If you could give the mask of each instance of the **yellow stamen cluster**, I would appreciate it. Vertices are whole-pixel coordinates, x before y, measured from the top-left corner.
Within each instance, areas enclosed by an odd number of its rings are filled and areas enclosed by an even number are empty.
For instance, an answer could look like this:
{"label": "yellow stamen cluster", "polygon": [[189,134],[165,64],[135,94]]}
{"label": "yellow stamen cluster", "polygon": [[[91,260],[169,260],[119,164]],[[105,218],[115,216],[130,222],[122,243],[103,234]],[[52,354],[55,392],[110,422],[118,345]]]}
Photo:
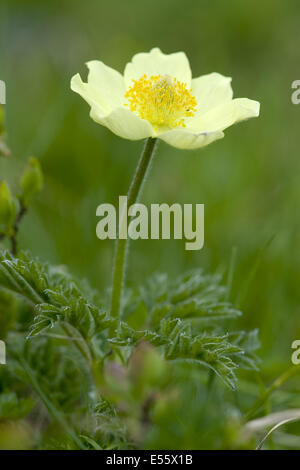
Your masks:
{"label": "yellow stamen cluster", "polygon": [[133,80],[133,84],[128,90],[124,96],[129,100],[126,104],[132,112],[137,112],[141,118],[147,120],[156,127],[161,126],[165,126],[173,128],[178,126],[185,127],[184,118],[192,116],[195,114],[197,102],[195,98],[187,88],[185,83],[181,82],[175,78],[173,79],[168,75],[156,75],[148,78],[145,74],[137,80]]}

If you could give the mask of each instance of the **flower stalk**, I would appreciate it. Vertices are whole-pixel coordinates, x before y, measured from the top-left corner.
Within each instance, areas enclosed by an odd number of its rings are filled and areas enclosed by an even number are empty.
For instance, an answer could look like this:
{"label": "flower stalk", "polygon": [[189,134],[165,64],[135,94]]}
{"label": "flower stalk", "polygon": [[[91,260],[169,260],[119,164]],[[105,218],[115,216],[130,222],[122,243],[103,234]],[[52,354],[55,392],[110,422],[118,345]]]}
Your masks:
{"label": "flower stalk", "polygon": [[22,203],[13,226],[13,231],[11,237],[10,235],[11,246],[11,250],[13,255],[16,256],[18,250],[17,249],[17,236],[19,229],[20,222],[21,222],[23,218],[26,213],[27,209],[26,208]]}
{"label": "flower stalk", "polygon": [[[128,238],[119,238],[119,235],[116,242],[112,289],[111,312],[111,316],[117,320],[119,319],[121,311],[121,303],[125,272],[127,248],[128,242]],[[146,140],[145,146],[142,153],[134,176],[127,195],[128,205],[129,207],[138,202],[142,187],[153,156],[156,144],[156,138],[151,138],[151,137]],[[119,233],[126,215],[123,211],[120,222]]]}

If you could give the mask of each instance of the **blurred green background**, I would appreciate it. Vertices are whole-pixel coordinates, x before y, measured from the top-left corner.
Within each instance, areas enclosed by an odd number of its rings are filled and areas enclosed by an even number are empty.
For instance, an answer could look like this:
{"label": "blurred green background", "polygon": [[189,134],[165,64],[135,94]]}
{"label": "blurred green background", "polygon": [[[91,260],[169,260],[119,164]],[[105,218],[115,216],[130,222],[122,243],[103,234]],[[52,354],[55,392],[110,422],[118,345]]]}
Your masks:
{"label": "blurred green background", "polygon": [[126,194],[143,142],[124,141],[90,120],[88,105],[69,89],[71,75],[79,72],[86,78],[85,61],[98,58],[121,72],[134,54],[157,46],[167,53],[182,50],[188,55],[194,76],[216,71],[232,77],[235,97],[247,97],[261,102],[261,117],[226,130],[226,138],[198,151],[180,151],[161,143],[143,194],[143,202],[205,203],[205,246],[200,252],[184,251],[184,241],[136,241],[131,243],[128,273],[129,282],[140,281],[154,271],[165,271],[174,275],[192,267],[201,266],[210,271],[223,270],[226,277],[233,252],[236,252],[232,300],[241,304],[244,314],[240,321],[241,328],[260,328],[262,367],[268,377],[290,365],[291,341],[300,338],[299,276],[299,179],[300,163],[298,145],[300,107],[291,103],[291,82],[299,78],[299,2],[295,0],[208,1],[194,0],[111,1],[89,0],[85,2],[70,0],[33,1],[1,0],[0,15],[0,77],[7,85],[6,121],[12,157],[0,160],[0,178],[7,178],[15,188],[28,156],[33,155],[39,158],[45,174],[45,188],[22,223],[19,245],[51,263],[67,265],[75,275],[88,277],[94,287],[103,290],[110,285],[114,243],[96,239],[96,207],[103,202],[117,203],[118,196]]}

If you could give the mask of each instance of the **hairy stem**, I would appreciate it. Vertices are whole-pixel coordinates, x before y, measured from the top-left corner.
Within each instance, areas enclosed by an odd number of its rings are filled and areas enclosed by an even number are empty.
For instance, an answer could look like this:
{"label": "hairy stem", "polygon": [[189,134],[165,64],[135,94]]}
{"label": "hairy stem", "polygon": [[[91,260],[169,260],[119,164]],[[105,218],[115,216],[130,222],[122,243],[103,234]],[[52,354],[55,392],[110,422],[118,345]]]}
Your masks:
{"label": "hairy stem", "polygon": [[17,215],[13,228],[13,233],[10,238],[11,244],[11,250],[13,255],[15,256],[17,253],[17,236],[19,228],[19,225],[25,214],[27,209],[26,208],[25,206],[21,204],[20,209]]}
{"label": "hairy stem", "polygon": [[[124,279],[127,243],[128,239],[120,239],[118,236],[116,243],[112,290],[111,311],[111,316],[117,320],[120,315],[122,291]],[[136,203],[140,194],[142,186],[154,152],[156,142],[156,138],[148,138],[141,156],[133,179],[127,195],[127,201],[128,207]],[[121,219],[120,227],[122,224],[123,218],[127,215],[123,213]]]}

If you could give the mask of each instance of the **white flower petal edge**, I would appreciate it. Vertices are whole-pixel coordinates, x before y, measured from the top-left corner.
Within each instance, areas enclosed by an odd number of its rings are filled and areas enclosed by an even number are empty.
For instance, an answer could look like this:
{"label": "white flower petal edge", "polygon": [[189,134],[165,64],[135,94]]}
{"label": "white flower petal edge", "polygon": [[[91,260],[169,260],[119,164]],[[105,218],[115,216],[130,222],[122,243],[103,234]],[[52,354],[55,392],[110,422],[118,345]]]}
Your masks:
{"label": "white flower petal edge", "polygon": [[154,131],[151,125],[148,121],[143,120],[123,106],[125,90],[123,75],[99,61],[91,61],[86,64],[89,69],[88,82],[84,83],[79,74],[75,75],[71,80],[71,89],[82,96],[91,107],[90,115],[93,120],[98,123],[105,126],[117,135],[130,140],[137,140],[146,138],[153,135]]}
{"label": "white flower petal edge", "polygon": [[92,107],[95,106],[104,114],[110,113],[115,108],[122,105],[124,101],[125,86],[123,77],[120,73],[104,64],[103,62],[94,60],[87,63],[89,69],[88,82],[84,84],[79,74],[75,75],[71,80],[71,89],[82,96]]}
{"label": "white flower petal edge", "polygon": [[138,140],[154,136],[154,131],[151,125],[148,121],[142,119],[132,112],[124,107],[119,107],[115,109],[110,113],[106,115],[102,115],[101,112],[99,113],[96,107],[92,107],[90,114],[91,118],[96,122],[105,126],[117,135],[123,138],[131,140]]}
{"label": "white flower petal edge", "polygon": [[190,118],[186,128],[180,129],[176,129],[161,133],[158,137],[171,145],[180,149],[196,149],[207,145],[214,141],[224,137],[223,130],[236,123],[249,118],[258,116],[260,105],[257,101],[250,100],[245,98],[239,98],[224,103],[214,108],[198,118]]}
{"label": "white flower petal edge", "polygon": [[197,149],[205,146],[216,140],[220,139],[224,137],[224,133],[220,131],[216,132],[207,132],[199,133],[192,131],[188,129],[180,129],[176,128],[178,129],[171,130],[161,134],[158,137],[170,145],[179,149]]}
{"label": "white flower petal edge", "polygon": [[232,100],[233,94],[231,83],[231,77],[226,77],[218,73],[213,72],[209,74],[201,76],[192,80],[192,92],[195,97],[197,101],[197,111],[196,115],[204,113],[216,106],[224,102]]}
{"label": "white flower petal edge", "polygon": [[152,75],[169,75],[174,78],[175,77],[180,81],[186,83],[187,87],[190,88],[191,84],[192,75],[188,58],[184,52],[178,52],[170,54],[165,54],[158,48],[154,48],[148,53],[139,53],[133,56],[132,61],[125,66],[124,77],[126,87],[132,86],[132,79],[139,79],[144,73],[149,77]]}
{"label": "white flower petal edge", "polygon": [[206,113],[190,118],[186,120],[186,127],[197,132],[209,132],[222,131],[228,127],[243,120],[259,116],[260,103],[246,98],[238,98],[233,100],[223,103],[211,109]]}

